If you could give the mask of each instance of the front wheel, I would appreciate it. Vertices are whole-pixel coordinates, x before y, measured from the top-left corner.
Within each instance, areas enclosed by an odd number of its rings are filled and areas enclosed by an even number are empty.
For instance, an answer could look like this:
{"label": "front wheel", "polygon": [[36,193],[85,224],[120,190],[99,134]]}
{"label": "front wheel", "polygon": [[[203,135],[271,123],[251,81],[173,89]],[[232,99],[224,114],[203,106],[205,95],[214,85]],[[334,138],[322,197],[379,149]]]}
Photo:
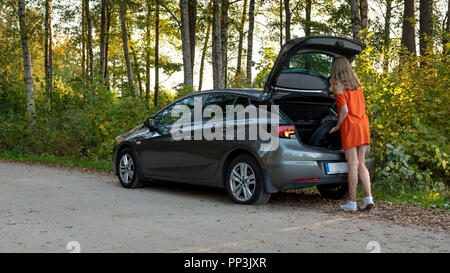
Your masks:
{"label": "front wheel", "polygon": [[129,148],[122,150],[119,156],[118,168],[118,172],[119,180],[122,186],[126,188],[135,188],[142,187],[143,183],[140,179],[138,173],[138,168],[137,159],[133,150]]}
{"label": "front wheel", "polygon": [[234,202],[241,204],[263,204],[267,203],[271,195],[272,194],[264,192],[263,177],[262,170],[257,162],[249,155],[242,155],[235,158],[228,167],[226,175],[226,186],[228,194]]}
{"label": "front wheel", "polygon": [[343,183],[341,184],[320,185],[316,186],[320,193],[322,197],[329,199],[340,199],[346,196],[348,192],[348,187],[347,183]]}

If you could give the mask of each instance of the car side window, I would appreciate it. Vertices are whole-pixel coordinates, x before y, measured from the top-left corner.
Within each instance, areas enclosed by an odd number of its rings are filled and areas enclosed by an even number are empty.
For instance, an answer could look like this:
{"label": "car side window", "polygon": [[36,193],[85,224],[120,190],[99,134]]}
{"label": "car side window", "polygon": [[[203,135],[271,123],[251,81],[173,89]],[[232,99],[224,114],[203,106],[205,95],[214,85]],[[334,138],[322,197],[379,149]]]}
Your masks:
{"label": "car side window", "polygon": [[162,111],[162,113],[157,117],[158,121],[158,125],[160,126],[164,126],[169,125],[175,122],[177,118],[171,116],[173,108],[173,106],[171,106]]}
{"label": "car side window", "polygon": [[[225,119],[226,107],[228,105],[234,105],[237,96],[228,94],[210,94],[207,99],[205,103],[205,108],[209,105],[216,105],[220,107],[222,109],[224,117]],[[212,113],[211,117],[204,117],[203,120],[205,121],[209,120],[215,116],[215,113]]]}
{"label": "car side window", "polygon": [[167,108],[157,117],[159,127],[160,126],[167,126],[172,124],[178,120],[181,116],[180,117],[174,116],[176,117],[172,117],[172,112],[174,108],[178,105],[183,105],[188,106],[191,112],[191,114],[194,110],[194,98],[197,97],[201,98],[204,96],[202,95],[200,96],[191,96],[178,102],[171,106]]}
{"label": "car side window", "polygon": [[240,96],[238,96],[238,97],[234,103],[235,107],[237,105],[242,105],[244,108],[249,105],[249,98]]}

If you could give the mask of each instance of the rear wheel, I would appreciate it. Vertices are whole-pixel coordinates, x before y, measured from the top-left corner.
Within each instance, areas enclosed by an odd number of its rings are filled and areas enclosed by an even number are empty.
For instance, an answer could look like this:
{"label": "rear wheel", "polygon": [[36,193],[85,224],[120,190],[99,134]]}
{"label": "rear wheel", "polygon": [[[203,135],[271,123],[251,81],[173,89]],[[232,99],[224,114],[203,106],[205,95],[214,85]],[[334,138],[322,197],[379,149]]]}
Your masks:
{"label": "rear wheel", "polygon": [[118,174],[119,180],[122,186],[126,188],[137,188],[143,186],[143,181],[139,180],[137,159],[133,150],[129,148],[125,148],[119,155],[118,170]]}
{"label": "rear wheel", "polygon": [[320,193],[322,197],[329,199],[340,199],[346,196],[348,192],[348,185],[343,183],[341,184],[320,185],[316,186]]}
{"label": "rear wheel", "polygon": [[271,194],[264,192],[263,175],[258,163],[249,155],[242,155],[235,158],[228,167],[225,179],[227,191],[231,199],[235,202],[241,204],[264,204],[268,202]]}

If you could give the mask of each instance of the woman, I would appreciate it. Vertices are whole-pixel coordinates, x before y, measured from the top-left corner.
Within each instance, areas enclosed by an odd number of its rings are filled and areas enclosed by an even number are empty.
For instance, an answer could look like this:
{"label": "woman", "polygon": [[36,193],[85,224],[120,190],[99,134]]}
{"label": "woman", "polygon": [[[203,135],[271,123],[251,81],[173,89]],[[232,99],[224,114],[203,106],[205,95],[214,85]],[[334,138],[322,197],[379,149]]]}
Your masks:
{"label": "woman", "polygon": [[369,134],[369,125],[368,118],[365,111],[365,102],[362,87],[349,62],[344,56],[336,56],[332,63],[332,74],[330,80],[330,88],[335,94],[338,112],[339,115],[337,125],[331,129],[329,133],[334,133],[340,129],[342,145],[348,164],[348,183],[350,202],[340,206],[341,209],[355,211],[357,210],[356,197],[356,192],[358,181],[358,175],[364,187],[366,196],[360,209],[365,209],[370,210],[374,205],[371,193],[370,180],[370,176],[365,164],[365,154],[370,143]]}

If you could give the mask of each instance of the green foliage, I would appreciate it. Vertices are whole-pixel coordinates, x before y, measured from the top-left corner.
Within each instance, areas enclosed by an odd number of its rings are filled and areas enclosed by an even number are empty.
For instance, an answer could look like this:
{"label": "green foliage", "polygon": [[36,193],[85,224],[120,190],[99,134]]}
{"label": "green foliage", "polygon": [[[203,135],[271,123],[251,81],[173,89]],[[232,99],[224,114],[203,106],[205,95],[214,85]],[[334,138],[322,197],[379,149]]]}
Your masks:
{"label": "green foliage", "polygon": [[263,57],[261,59],[256,65],[257,70],[259,71],[253,83],[254,87],[258,88],[262,88],[264,85],[266,78],[270,72],[274,64],[277,57],[278,52],[276,51],[275,47],[270,47],[266,46],[257,52]]}
{"label": "green foliage", "polygon": [[[412,192],[433,192],[443,194],[444,198],[448,198],[446,187],[449,185],[449,173],[447,163],[449,159],[449,146],[447,138],[449,134],[449,127],[447,118],[450,113],[447,106],[449,102],[448,83],[450,78],[448,56],[443,54],[430,51],[427,56],[415,57],[406,55],[399,46],[393,43],[392,47],[381,52],[369,43],[366,49],[357,59],[357,72],[364,87],[368,115],[370,120],[371,136],[371,150],[374,161],[374,181],[378,182],[378,189],[391,193],[408,194]],[[390,71],[383,71],[383,61],[386,57],[393,66]]]}
{"label": "green foliage", "polygon": [[[0,116],[0,151],[11,151],[17,155],[29,154],[50,155],[61,157],[110,160],[113,143],[116,136],[126,132],[134,127],[144,119],[159,109],[155,107],[148,109],[144,103],[134,98],[128,97],[119,98],[111,92],[98,88],[95,98],[88,90],[84,99],[80,94],[61,89],[50,96],[50,102],[39,95],[36,101],[37,109],[35,116],[30,118],[23,111],[15,113],[12,109],[6,110],[0,110],[2,113],[9,112]],[[163,91],[160,95],[161,107],[163,102],[171,100],[172,98],[167,99]],[[12,105],[18,103],[9,98]]]}

